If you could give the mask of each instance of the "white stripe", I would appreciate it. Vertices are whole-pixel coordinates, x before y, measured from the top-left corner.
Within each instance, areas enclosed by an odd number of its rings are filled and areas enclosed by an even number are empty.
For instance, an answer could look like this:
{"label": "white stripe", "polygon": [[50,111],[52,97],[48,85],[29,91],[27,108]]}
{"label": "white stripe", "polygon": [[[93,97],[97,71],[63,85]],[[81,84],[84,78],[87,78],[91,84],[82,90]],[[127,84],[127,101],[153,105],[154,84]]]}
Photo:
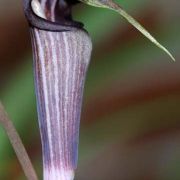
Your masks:
{"label": "white stripe", "polygon": [[46,6],[45,8],[46,2],[46,0],[42,0],[41,3],[42,8],[45,14],[46,11],[45,10]]}
{"label": "white stripe", "polygon": [[[63,103],[62,96],[63,98],[62,92],[63,94],[63,78],[62,73],[63,67],[62,69],[63,65],[63,57],[62,53],[63,51],[63,47],[61,47],[61,43],[60,42],[62,41],[60,37],[62,36],[62,34],[58,34],[57,32],[57,40],[58,44],[57,45],[59,49],[59,63],[60,63],[59,67],[58,76],[60,73],[59,80],[60,81],[59,84],[60,84],[59,89],[60,89],[59,91],[60,103],[59,101],[60,108],[61,112],[60,110],[60,115],[62,119],[59,120],[60,124],[59,130],[60,129],[62,132],[60,132],[62,133],[58,135],[60,135],[60,139],[64,139],[62,138],[63,134],[63,132],[62,127],[63,128],[62,124],[63,122]],[[61,166],[63,169],[63,164],[64,150],[64,146],[62,141],[59,141],[60,151],[60,156]]]}
{"label": "white stripe", "polygon": [[[62,110],[62,94],[63,90],[61,88],[63,82],[62,81],[62,71],[61,67],[62,69],[62,63],[61,65],[63,58],[61,50],[64,48],[61,48],[61,42],[60,37],[62,34],[57,33],[56,36],[56,40],[58,43],[56,45],[58,49],[57,49],[59,52],[59,56],[57,60],[57,78],[60,82],[59,81],[60,87],[58,84],[58,94],[59,92],[58,96],[59,100],[58,98],[58,109],[59,117],[58,122],[60,124],[58,124],[60,140],[61,139],[62,131],[63,133],[61,126],[62,128],[61,118],[62,118],[60,113],[63,113],[61,112],[59,113],[60,110]],[[60,159],[61,157],[60,161],[60,165],[62,169],[63,167],[63,159],[62,161],[63,154],[63,150],[62,145],[63,147],[62,140],[61,142],[59,141],[59,147]],[[58,66],[58,62],[59,60],[59,64]],[[60,71],[60,75],[59,77],[59,73]]]}
{"label": "white stripe", "polygon": [[[76,108],[75,99],[76,95],[75,92],[75,88],[76,82],[75,82],[77,75],[76,70],[77,60],[78,62],[77,55],[77,48],[76,39],[76,35],[75,37],[73,33],[72,37],[73,35],[72,40],[72,48],[71,48],[73,52],[72,53],[74,65],[73,69],[72,82],[73,89],[72,96],[72,101],[71,99],[72,105],[72,124],[71,126],[73,135],[72,133],[72,136],[76,135],[75,134],[75,128],[74,128],[76,121],[75,116],[76,116],[74,112],[77,110],[75,110]],[[73,157],[74,155],[73,153],[75,152],[71,152],[72,154]],[[74,146],[73,149],[74,151]]]}
{"label": "white stripe", "polygon": [[[55,90],[55,104],[57,105],[55,105],[57,113],[56,120],[55,118],[58,128],[57,127],[58,131],[58,137],[61,133],[60,124],[60,116],[59,109],[60,111],[59,103],[60,99],[59,101],[59,91],[60,93],[58,83],[59,78],[58,73],[58,61],[56,49],[55,39],[50,35],[50,46],[52,50],[52,60],[54,68],[55,78],[54,82]],[[60,156],[61,158],[61,149],[60,142],[56,142],[58,143]],[[60,165],[62,168],[62,161],[60,161]]]}
{"label": "white stripe", "polygon": [[51,15],[52,21],[55,21],[55,12],[54,14],[55,10],[55,6],[57,1],[55,0],[53,0],[53,2],[51,6]]}
{"label": "white stripe", "polygon": [[[73,58],[69,60],[72,62],[70,62],[71,64],[71,76],[70,80],[71,78],[70,84],[71,82],[70,87],[71,87],[70,92],[70,96],[72,96],[68,98],[71,98],[68,100],[72,103],[69,106],[70,110],[69,115],[72,119],[71,120],[70,127],[72,130],[69,135],[70,140],[71,138],[70,142],[72,139],[72,137],[74,133],[73,129],[74,119],[73,113],[74,105],[73,96],[74,98],[74,85],[75,69],[75,65],[76,61],[74,52],[75,51],[77,50],[73,48],[77,46],[74,46],[74,34],[69,33],[71,34],[69,34],[71,39],[71,44],[69,44],[70,53],[68,54],[70,54],[70,58]],[[69,153],[68,153],[70,161],[71,161],[70,163],[72,163],[72,159],[71,160],[72,156],[72,149],[69,149]]]}
{"label": "white stripe", "polygon": [[[39,57],[40,61],[42,70],[42,76],[43,90],[44,94],[45,108],[46,118],[47,124],[48,136],[51,136],[47,139],[49,139],[50,151],[50,157],[52,161],[53,159],[53,155],[51,147],[52,147],[51,132],[50,116],[48,105],[49,105],[48,98],[48,96],[47,91],[48,91],[46,79],[46,72],[45,65],[44,52],[42,46],[42,45],[38,32],[35,32],[37,37],[37,42],[40,48],[39,49],[39,53],[40,59]],[[42,33],[41,31],[40,33]]]}
{"label": "white stripe", "polygon": [[[52,82],[53,73],[52,66],[51,62],[50,63],[48,62],[48,72],[46,76],[47,80],[47,83],[49,83],[49,87],[48,94],[46,94],[50,96],[49,103],[50,106],[48,107],[51,109],[52,113],[52,118],[50,114],[50,117],[49,121],[51,132],[52,134],[52,131],[51,124],[53,120],[54,116],[55,112],[54,114],[53,101],[53,97],[51,100],[51,94],[54,93],[53,90],[53,86],[54,84]],[[48,47],[51,46],[49,47],[53,46],[51,44],[51,38],[50,40],[51,35],[49,31],[47,34],[47,37],[45,41],[45,45],[46,49],[45,53],[48,61],[50,61],[51,61],[52,56],[51,57],[52,53],[52,49]],[[50,152],[52,152],[52,156],[50,157],[54,158],[53,148],[52,135],[51,133],[50,139],[51,138],[52,145],[50,145]],[[52,163],[51,166],[55,167],[54,163],[54,159],[52,159]]]}
{"label": "white stripe", "polygon": [[[63,40],[65,44],[65,55],[66,55],[65,59],[62,60],[66,61],[66,65],[65,78],[65,90],[64,88],[65,94],[65,98],[64,96],[65,100],[64,112],[65,114],[65,136],[66,134],[65,139],[65,145],[66,151],[68,147],[67,148],[67,143],[66,143],[68,139],[67,134],[67,127],[68,123],[67,121],[68,117],[67,112],[68,108],[67,110],[68,104],[68,89],[69,81],[68,83],[69,76],[69,72],[70,68],[68,67],[70,67],[69,62],[70,60],[68,48],[68,42],[69,42],[67,38],[68,33],[64,32],[62,33],[63,35]],[[68,159],[69,161],[69,158]]]}

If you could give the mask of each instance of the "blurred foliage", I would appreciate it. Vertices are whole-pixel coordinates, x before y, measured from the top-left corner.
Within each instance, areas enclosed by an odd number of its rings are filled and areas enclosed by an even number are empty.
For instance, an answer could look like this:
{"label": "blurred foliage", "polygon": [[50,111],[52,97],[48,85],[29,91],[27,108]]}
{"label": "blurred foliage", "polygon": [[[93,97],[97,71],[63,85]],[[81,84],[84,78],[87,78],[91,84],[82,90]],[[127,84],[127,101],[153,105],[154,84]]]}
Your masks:
{"label": "blurred foliage", "polygon": [[[75,19],[82,21],[92,38],[94,45],[92,59],[87,77],[84,99],[84,104],[81,122],[79,164],[77,176],[77,180],[108,180],[112,179],[117,180],[123,179],[124,180],[176,180],[180,179],[180,145],[179,141],[180,133],[180,113],[179,109],[180,103],[180,81],[179,44],[180,40],[179,31],[180,28],[177,20],[180,15],[178,8],[180,3],[175,0],[170,1],[164,0],[153,1],[147,0],[119,0],[118,2],[132,15],[142,23],[149,31],[173,53],[176,58],[177,62],[173,63],[165,54],[155,47],[118,15],[108,10],[89,7],[82,5],[76,7],[74,11]],[[42,176],[41,165],[41,150],[39,136],[34,92],[32,62],[31,49],[27,25],[24,19],[21,7],[21,1],[13,1],[13,6],[9,7],[12,1],[6,0],[0,0],[1,23],[0,44],[1,48],[0,55],[0,98],[4,104],[18,131],[38,172],[39,176]],[[21,179],[25,179],[22,171],[9,142],[2,128],[0,126],[0,179],[4,180]]]}

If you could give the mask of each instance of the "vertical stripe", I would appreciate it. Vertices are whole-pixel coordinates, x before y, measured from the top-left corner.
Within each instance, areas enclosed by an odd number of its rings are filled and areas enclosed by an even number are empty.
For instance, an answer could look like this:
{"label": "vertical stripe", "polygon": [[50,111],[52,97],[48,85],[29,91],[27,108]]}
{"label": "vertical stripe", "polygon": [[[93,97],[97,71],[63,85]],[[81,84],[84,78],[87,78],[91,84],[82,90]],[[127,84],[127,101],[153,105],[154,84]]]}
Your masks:
{"label": "vertical stripe", "polygon": [[38,113],[39,125],[40,129],[42,144],[44,180],[72,180],[74,176],[74,171],[77,164],[77,158],[79,131],[80,114],[81,110],[82,98],[85,76],[90,59],[91,49],[91,42],[88,35],[84,31],[61,32],[50,32],[36,29],[32,29],[32,37],[34,52],[34,68]]}
{"label": "vertical stripe", "polygon": [[[68,121],[67,123],[68,117],[67,118],[68,108],[68,93],[69,77],[69,65],[70,67],[69,62],[70,59],[69,54],[68,40],[67,42],[68,33],[67,36],[65,32],[62,33],[63,40],[65,43],[64,42],[65,47],[64,45],[65,53],[66,57],[64,58],[66,59],[65,64],[65,77],[64,82],[65,80],[64,87],[64,109],[63,107],[64,114],[64,125],[65,131],[64,129],[65,142],[64,140],[65,145],[65,149],[67,149],[68,145],[66,144],[68,143],[67,140],[67,129]],[[64,159],[65,157],[66,165],[67,166],[68,159],[67,155],[69,154],[65,154]]]}
{"label": "vertical stripe", "polygon": [[48,10],[49,15],[48,16],[49,20],[53,21],[54,23],[55,21],[55,12],[54,14],[55,10],[55,7],[57,3],[57,0],[42,0],[40,1],[41,5],[41,6],[44,12],[47,13]]}

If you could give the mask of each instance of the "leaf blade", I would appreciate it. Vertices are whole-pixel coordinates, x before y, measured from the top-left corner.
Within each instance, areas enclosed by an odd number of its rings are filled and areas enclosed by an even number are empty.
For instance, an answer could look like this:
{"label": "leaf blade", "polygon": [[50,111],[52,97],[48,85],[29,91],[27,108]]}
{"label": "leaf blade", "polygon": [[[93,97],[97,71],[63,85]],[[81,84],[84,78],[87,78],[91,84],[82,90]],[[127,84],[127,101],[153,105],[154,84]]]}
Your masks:
{"label": "leaf blade", "polygon": [[130,15],[118,4],[110,0],[79,0],[82,2],[89,5],[97,7],[110,9],[118,13],[123,17],[133,26],[139,31],[148,39],[159,48],[163,51],[174,61],[175,61],[175,59],[171,53],[169,52],[167,48],[166,48],[153,37],[143,26]]}

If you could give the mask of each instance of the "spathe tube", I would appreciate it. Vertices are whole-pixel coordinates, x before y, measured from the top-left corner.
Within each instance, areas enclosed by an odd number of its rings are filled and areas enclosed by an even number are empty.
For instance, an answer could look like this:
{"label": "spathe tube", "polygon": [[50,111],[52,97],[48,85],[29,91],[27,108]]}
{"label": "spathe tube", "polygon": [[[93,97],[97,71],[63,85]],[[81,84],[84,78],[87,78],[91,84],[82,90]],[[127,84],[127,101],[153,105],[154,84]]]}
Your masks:
{"label": "spathe tube", "polygon": [[88,34],[78,22],[67,22],[57,23],[51,22],[38,16],[33,11],[30,3],[25,2],[25,13],[30,25],[31,40],[33,49],[34,69],[35,88],[37,101],[38,117],[42,145],[43,163],[43,168],[44,180],[72,180],[74,177],[74,172],[77,166],[80,118],[84,85],[84,83],[90,59],[92,47],[91,39]]}

